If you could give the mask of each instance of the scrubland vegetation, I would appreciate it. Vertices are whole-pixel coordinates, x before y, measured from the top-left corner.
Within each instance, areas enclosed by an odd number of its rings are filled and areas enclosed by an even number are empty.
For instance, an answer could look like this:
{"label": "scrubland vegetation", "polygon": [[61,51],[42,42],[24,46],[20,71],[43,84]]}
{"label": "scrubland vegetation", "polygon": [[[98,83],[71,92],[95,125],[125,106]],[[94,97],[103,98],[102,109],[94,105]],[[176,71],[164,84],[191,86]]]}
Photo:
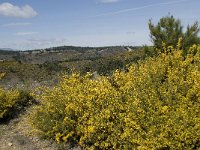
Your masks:
{"label": "scrubland vegetation", "polygon": [[[34,77],[41,76],[43,82],[43,77],[52,75],[61,71],[62,76],[58,79],[58,83],[51,87],[45,86],[35,89],[28,93],[21,92],[18,90],[8,90],[0,89],[0,108],[0,119],[8,117],[15,111],[33,102],[33,98],[37,100],[39,104],[35,105],[33,111],[30,116],[30,122],[34,128],[45,138],[53,140],[59,144],[66,143],[76,143],[85,149],[126,149],[154,149],[158,150],[177,149],[197,150],[200,149],[200,48],[200,40],[198,36],[199,28],[197,23],[187,28],[186,32],[182,31],[181,22],[170,15],[161,19],[157,25],[153,25],[150,20],[149,26],[152,40],[154,44],[154,47],[145,46],[131,52],[127,52],[119,53],[105,57],[97,57],[82,59],[70,59],[63,61],[39,64],[29,64],[29,75]],[[0,77],[6,79],[10,73],[22,74],[21,67],[27,68],[27,65],[18,61],[16,66],[22,66],[17,69],[11,66],[7,67],[2,67]],[[0,62],[6,66],[12,61]],[[93,71],[97,71],[98,76],[94,76]],[[25,71],[22,79],[26,79]],[[34,69],[30,68],[34,65]],[[73,67],[75,71],[71,71]],[[41,74],[35,73],[40,72]]]}
{"label": "scrubland vegetation", "polygon": [[[15,90],[11,90],[7,91],[1,88],[0,89],[0,121],[5,121],[11,119],[17,115],[18,115],[20,111],[22,111],[25,107],[30,105],[34,103],[34,99],[33,98],[30,94],[31,93],[23,91]],[[0,73],[0,79],[4,77],[2,76],[5,76],[5,73]]]}
{"label": "scrubland vegetation", "polygon": [[178,46],[177,48],[169,47],[165,48],[163,53],[159,52],[158,56],[146,59],[130,66],[127,72],[117,70],[112,76],[108,77],[103,76],[93,81],[88,73],[85,77],[78,74],[72,74],[72,76],[64,76],[60,83],[52,89],[47,88],[43,89],[43,94],[38,97],[41,101],[41,105],[37,107],[36,113],[32,116],[34,126],[43,132],[46,137],[56,140],[58,143],[62,142],[73,141],[77,142],[83,147],[87,149],[164,149],[196,149],[200,147],[199,143],[200,137],[200,115],[199,111],[200,105],[200,75],[199,71],[200,67],[200,46],[194,45],[188,51],[188,53],[184,58],[182,49]]}

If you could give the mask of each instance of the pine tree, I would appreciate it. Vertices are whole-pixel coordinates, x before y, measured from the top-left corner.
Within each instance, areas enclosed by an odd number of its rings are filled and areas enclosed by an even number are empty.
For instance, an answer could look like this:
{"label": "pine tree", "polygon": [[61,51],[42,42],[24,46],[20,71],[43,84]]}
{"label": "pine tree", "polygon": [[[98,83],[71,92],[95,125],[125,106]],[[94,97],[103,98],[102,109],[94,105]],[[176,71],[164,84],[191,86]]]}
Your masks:
{"label": "pine tree", "polygon": [[183,26],[181,25],[181,21],[178,19],[176,19],[172,16],[168,16],[161,18],[159,22],[155,26],[152,22],[152,20],[149,20],[149,23],[150,37],[153,43],[155,48],[162,49],[163,42],[166,46],[171,46],[176,47],[176,45],[178,42],[179,38],[182,38],[183,40],[182,47],[184,50],[194,44],[199,44],[200,42],[200,38],[198,37],[199,29],[200,29],[197,21],[192,26],[188,25],[186,30],[187,31],[183,32]]}

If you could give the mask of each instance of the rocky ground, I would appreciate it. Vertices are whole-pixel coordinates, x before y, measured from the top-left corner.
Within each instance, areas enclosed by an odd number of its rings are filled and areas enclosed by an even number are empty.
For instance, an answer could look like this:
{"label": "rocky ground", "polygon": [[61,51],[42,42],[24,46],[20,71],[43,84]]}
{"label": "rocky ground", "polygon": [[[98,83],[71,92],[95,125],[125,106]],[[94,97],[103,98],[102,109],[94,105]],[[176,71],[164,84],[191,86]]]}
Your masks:
{"label": "rocky ground", "polygon": [[30,108],[28,109],[17,117],[8,122],[4,123],[0,123],[0,150],[81,150],[81,148],[77,146],[73,147],[68,144],[64,145],[58,145],[53,142],[51,142],[47,140],[41,139],[38,135],[34,134],[33,130],[31,126],[28,122],[28,115],[31,111],[29,110],[32,108]]}

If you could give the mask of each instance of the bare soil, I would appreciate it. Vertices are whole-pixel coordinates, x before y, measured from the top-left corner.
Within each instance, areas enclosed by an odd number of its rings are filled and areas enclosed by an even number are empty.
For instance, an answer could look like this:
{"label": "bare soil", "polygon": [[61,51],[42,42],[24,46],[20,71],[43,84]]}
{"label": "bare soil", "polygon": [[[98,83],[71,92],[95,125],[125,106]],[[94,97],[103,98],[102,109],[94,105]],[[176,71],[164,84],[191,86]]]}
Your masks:
{"label": "bare soil", "polygon": [[62,145],[58,145],[54,142],[53,142],[43,139],[34,133],[33,129],[29,123],[28,122],[28,114],[31,113],[30,108],[29,108],[21,114],[16,118],[13,119],[8,122],[4,123],[0,123],[0,150],[81,150],[81,148],[77,146],[74,147],[69,144]]}

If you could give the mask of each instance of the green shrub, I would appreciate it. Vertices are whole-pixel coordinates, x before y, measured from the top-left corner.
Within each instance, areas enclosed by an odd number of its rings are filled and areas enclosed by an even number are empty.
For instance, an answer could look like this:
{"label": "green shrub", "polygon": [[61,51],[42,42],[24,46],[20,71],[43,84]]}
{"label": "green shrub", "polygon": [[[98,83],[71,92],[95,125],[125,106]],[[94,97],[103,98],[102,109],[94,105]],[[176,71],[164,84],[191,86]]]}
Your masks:
{"label": "green shrub", "polygon": [[16,115],[27,106],[33,103],[33,99],[28,92],[23,91],[19,91],[15,90],[6,91],[0,88],[0,120],[6,120],[11,118],[15,116]]}
{"label": "green shrub", "polygon": [[155,57],[147,59],[131,66],[127,72],[116,71],[111,77],[101,77],[92,81],[90,74],[83,76],[74,73],[71,77],[64,76],[60,83],[54,88],[44,88],[41,95],[35,95],[37,99],[41,99],[41,105],[37,106],[36,111],[31,117],[34,127],[43,133],[43,135],[58,142],[63,142],[74,141],[78,143],[83,147],[87,149],[188,149],[200,149],[200,46],[195,45],[189,49],[187,56],[183,56],[183,52],[178,45],[176,50],[172,47],[164,48],[164,52]]}

